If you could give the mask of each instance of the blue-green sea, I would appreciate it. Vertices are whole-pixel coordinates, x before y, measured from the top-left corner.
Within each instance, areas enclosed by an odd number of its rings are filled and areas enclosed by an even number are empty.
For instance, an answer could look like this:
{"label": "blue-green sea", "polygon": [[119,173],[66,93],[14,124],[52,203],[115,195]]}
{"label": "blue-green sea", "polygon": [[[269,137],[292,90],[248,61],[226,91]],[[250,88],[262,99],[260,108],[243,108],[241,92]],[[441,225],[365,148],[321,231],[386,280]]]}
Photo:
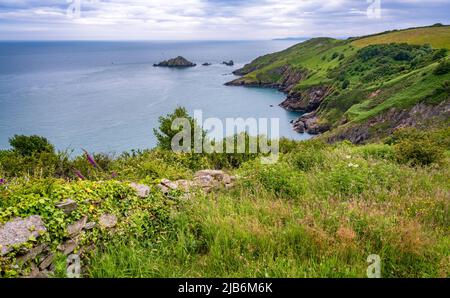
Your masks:
{"label": "blue-green sea", "polygon": [[[178,106],[184,106],[191,113],[196,109],[203,110],[203,117],[234,118],[239,117],[248,118],[275,117],[279,118],[281,136],[297,139],[309,138],[306,134],[300,135],[293,131],[289,122],[298,117],[297,113],[288,112],[277,106],[286,96],[276,90],[266,89],[223,86],[225,82],[236,78],[231,72],[261,55],[284,49],[299,41],[246,41],[108,42],[76,41],[54,42],[0,42],[0,148],[8,148],[8,138],[16,134],[34,134],[46,136],[59,150],[84,148],[94,152],[118,153],[132,149],[152,148],[156,143],[152,130],[158,125],[158,117],[171,112]],[[199,65],[186,69],[173,69],[153,67],[154,63],[180,55]],[[235,65],[231,67],[220,63],[234,59]],[[200,66],[204,62],[211,62],[212,66]]]}

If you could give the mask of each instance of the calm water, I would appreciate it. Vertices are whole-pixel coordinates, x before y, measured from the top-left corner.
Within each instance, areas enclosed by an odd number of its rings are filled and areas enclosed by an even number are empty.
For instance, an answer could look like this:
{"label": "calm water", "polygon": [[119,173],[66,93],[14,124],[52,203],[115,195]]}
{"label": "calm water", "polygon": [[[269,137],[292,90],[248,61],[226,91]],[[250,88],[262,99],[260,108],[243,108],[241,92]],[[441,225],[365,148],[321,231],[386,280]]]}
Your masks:
{"label": "calm water", "polygon": [[[223,119],[227,117],[278,117],[280,121],[280,135],[301,140],[309,137],[293,132],[289,122],[299,115],[284,110],[277,106],[286,96],[274,90],[238,87],[227,87],[222,84],[235,78],[230,72],[260,55],[281,50],[292,45],[295,41],[254,41],[250,42],[0,42],[0,148],[8,148],[8,138],[15,134],[38,134],[46,137],[59,149],[71,148],[78,151],[81,147],[97,152],[120,152],[132,149],[152,148],[156,143],[151,130],[158,125],[158,117],[171,112],[178,106],[185,106],[191,114],[194,109],[201,109],[204,117],[217,117]],[[211,61],[211,67],[199,66],[187,69],[156,68],[151,64],[179,55],[199,64]],[[220,65],[221,61],[233,59],[236,63],[234,67]]]}

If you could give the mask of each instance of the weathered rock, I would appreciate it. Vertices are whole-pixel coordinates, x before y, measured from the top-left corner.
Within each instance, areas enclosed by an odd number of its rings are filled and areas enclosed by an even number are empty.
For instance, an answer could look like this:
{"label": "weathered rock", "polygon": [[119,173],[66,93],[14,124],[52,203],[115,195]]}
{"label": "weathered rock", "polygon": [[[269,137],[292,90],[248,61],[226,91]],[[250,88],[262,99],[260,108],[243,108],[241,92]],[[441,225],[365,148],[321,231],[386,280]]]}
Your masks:
{"label": "weathered rock", "polygon": [[205,191],[208,192],[215,188],[219,187],[221,185],[229,188],[232,186],[232,182],[235,180],[235,176],[230,176],[224,172],[220,170],[201,170],[196,172],[194,176],[194,181],[193,179],[194,184],[200,187]]}
{"label": "weathered rock", "polygon": [[178,188],[178,184],[169,180],[170,179],[162,179],[160,184],[167,187],[168,188],[172,190],[176,190]]}
{"label": "weathered rock", "polygon": [[[277,83],[267,82],[256,80],[252,80],[245,77],[239,78],[229,82],[225,83],[225,85],[230,86],[242,86],[259,87],[274,88],[286,93],[288,93],[302,80],[307,77],[308,73],[306,70],[300,69],[295,69],[288,65],[283,65],[270,71],[271,74],[276,75],[281,77]],[[252,69],[244,70],[246,67],[245,65],[243,69],[232,72],[236,75],[243,75],[247,73],[247,71]]]}
{"label": "weathered rock", "polygon": [[180,189],[181,191],[188,192],[195,186],[194,182],[189,180],[178,180],[175,182],[177,185],[177,189]]}
{"label": "weathered rock", "polygon": [[46,256],[40,264],[39,267],[42,271],[43,270],[49,267],[52,263],[54,259],[54,255],[55,254],[51,253],[47,256]]}
{"label": "weathered rock", "polygon": [[298,119],[293,123],[293,129],[298,132],[301,133],[305,132],[305,131],[310,134],[319,134],[324,132],[330,129],[330,126],[326,123],[321,123],[319,118],[317,117],[315,112],[310,112],[312,113],[308,113],[304,114]]}
{"label": "weathered rock", "polygon": [[18,257],[17,260],[18,263],[25,263],[32,259],[36,258],[39,255],[48,250],[48,245],[46,244],[41,244],[37,246],[32,248],[27,252],[23,255]]}
{"label": "weathered rock", "polygon": [[81,232],[86,225],[87,221],[87,217],[85,215],[84,217],[72,224],[68,225],[67,230],[67,232],[71,237],[76,236],[81,233]]}
{"label": "weathered rock", "polygon": [[16,218],[0,227],[0,256],[5,254],[11,251],[13,246],[23,244],[27,242],[31,237],[38,238],[42,233],[46,231],[44,224],[40,216],[34,215],[23,219],[21,218]]}
{"label": "weathered rock", "polygon": [[169,193],[170,189],[166,186],[162,184],[158,184],[157,186],[160,191],[165,194]]}
{"label": "weathered rock", "polygon": [[422,103],[417,104],[410,108],[401,109],[397,108],[392,108],[374,117],[370,118],[367,122],[347,125],[341,129],[334,131],[327,137],[327,141],[331,143],[344,140],[348,140],[356,144],[361,144],[370,139],[382,138],[393,133],[396,129],[407,127],[414,127],[420,129],[429,127],[429,123],[444,121],[450,117],[450,100],[448,99],[437,105],[429,105]]}
{"label": "weathered rock", "polygon": [[302,111],[308,113],[316,110],[320,105],[324,99],[328,96],[331,91],[330,87],[324,86],[316,86],[297,92],[290,92],[287,97],[280,105],[282,107],[290,111]]}
{"label": "weathered rock", "polygon": [[93,229],[96,225],[96,223],[94,222],[88,222],[85,227],[84,229],[86,230],[90,230]]}
{"label": "weathered rock", "polygon": [[78,244],[75,240],[71,239],[63,243],[58,246],[58,250],[60,250],[64,255],[68,255],[72,253],[74,251]]}
{"label": "weathered rock", "polygon": [[134,189],[139,197],[144,198],[148,197],[148,196],[150,193],[150,187],[146,185],[134,183],[131,183],[130,186],[131,187]]}
{"label": "weathered rock", "polygon": [[228,61],[227,63],[227,61],[223,61],[222,64],[229,66],[233,66],[234,65],[234,61],[232,60]]}
{"label": "weathered rock", "polygon": [[190,193],[194,189],[200,189],[206,192],[209,192],[213,189],[222,186],[226,187],[227,189],[233,186],[233,183],[237,177],[231,176],[220,170],[211,170],[201,170],[195,173],[193,181],[183,179],[175,181],[171,181],[167,179],[162,179],[162,180],[158,187],[163,193],[167,194],[171,190],[180,190],[186,193]]}
{"label": "weathered rock", "polygon": [[154,64],[154,66],[159,67],[192,67],[196,66],[196,64],[192,62],[188,61],[188,60],[181,56],[178,56],[178,57],[163,61],[157,64]]}
{"label": "weathered rock", "polygon": [[39,276],[40,271],[38,267],[37,267],[33,262],[30,266],[31,269],[29,274],[28,274],[27,278],[37,278],[38,274]]}
{"label": "weathered rock", "polygon": [[64,213],[69,214],[77,209],[77,204],[74,200],[70,199],[68,199],[64,201],[57,204],[56,205],[57,208],[62,209]]}
{"label": "weathered rock", "polygon": [[106,228],[112,228],[117,225],[117,218],[115,215],[111,214],[102,214],[99,219],[99,223],[101,227]]}

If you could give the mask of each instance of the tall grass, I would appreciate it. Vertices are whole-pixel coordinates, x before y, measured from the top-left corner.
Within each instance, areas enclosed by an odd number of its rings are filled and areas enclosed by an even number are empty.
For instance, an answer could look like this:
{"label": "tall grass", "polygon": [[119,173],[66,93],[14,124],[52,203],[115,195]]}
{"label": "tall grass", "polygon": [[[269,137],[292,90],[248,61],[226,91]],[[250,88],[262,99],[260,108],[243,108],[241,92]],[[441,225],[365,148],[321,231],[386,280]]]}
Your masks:
{"label": "tall grass", "polygon": [[279,165],[261,166],[258,160],[250,161],[237,170],[238,184],[233,190],[217,192],[185,201],[173,209],[171,226],[162,240],[136,238],[132,235],[111,242],[90,260],[89,275],[93,277],[366,277],[367,255],[378,254],[382,261],[382,277],[449,277],[450,244],[449,187],[450,176],[448,158],[443,163],[422,167],[415,167],[397,163],[390,145],[372,145],[357,147],[344,143],[332,146],[306,142],[297,144],[283,155]]}

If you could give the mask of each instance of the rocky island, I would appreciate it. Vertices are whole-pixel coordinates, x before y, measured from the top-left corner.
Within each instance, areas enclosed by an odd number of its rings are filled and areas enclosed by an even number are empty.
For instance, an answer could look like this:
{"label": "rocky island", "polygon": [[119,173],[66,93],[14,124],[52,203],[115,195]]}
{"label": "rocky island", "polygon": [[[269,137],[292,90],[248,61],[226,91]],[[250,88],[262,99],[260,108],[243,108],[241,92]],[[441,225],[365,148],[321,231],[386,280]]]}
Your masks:
{"label": "rocky island", "polygon": [[188,60],[181,56],[178,56],[178,57],[163,61],[157,64],[155,64],[152,66],[159,67],[176,67],[180,68],[185,67],[192,67],[196,66],[196,64],[192,62],[188,61]]}
{"label": "rocky island", "polygon": [[228,61],[227,63],[227,61],[223,61],[222,64],[229,66],[233,66],[234,65],[234,61],[232,60]]}

